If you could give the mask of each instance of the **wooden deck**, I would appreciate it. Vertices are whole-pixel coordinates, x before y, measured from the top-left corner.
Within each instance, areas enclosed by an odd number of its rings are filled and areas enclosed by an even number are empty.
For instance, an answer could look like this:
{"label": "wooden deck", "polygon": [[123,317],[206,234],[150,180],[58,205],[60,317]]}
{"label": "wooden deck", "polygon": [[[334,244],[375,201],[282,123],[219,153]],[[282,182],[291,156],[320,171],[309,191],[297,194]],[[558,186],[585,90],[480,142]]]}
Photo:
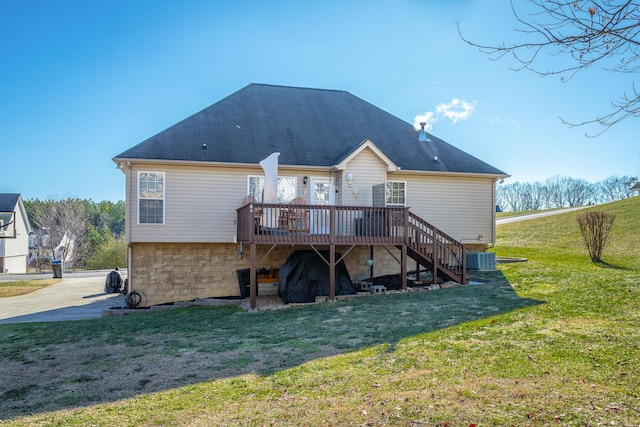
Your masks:
{"label": "wooden deck", "polygon": [[[407,255],[433,271],[434,281],[439,277],[467,284],[465,260],[466,247],[429,223],[410,212],[410,208],[394,207],[380,207],[309,205],[295,205],[252,203],[237,209],[237,241],[251,245],[251,307],[255,307],[255,294],[256,245],[308,245],[315,250],[315,246],[330,246],[330,259],[326,260],[330,267],[335,267],[335,245],[345,246],[372,245],[395,246],[401,250],[400,262],[403,288],[406,288]],[[330,299],[334,299],[334,278],[330,277]],[[332,275],[335,269],[329,268]]]}

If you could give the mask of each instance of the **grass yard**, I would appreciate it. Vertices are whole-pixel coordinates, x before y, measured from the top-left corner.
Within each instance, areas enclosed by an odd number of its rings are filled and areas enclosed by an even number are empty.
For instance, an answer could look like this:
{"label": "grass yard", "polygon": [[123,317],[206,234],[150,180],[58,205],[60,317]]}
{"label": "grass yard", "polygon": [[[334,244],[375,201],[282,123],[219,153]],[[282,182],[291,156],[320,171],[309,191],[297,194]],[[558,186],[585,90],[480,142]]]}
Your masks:
{"label": "grass yard", "polygon": [[36,280],[12,281],[4,282],[0,282],[0,298],[16,296],[26,294],[51,285],[59,282],[62,279],[40,279]]}
{"label": "grass yard", "polygon": [[60,323],[0,325],[0,417],[3,425],[89,425],[260,426],[264,425],[451,426],[550,426],[640,425],[640,201],[638,197],[598,208],[617,214],[610,247],[603,252],[606,263],[597,266],[590,261],[574,220],[579,212],[499,226],[496,251],[499,256],[529,258],[527,263],[504,264],[499,270],[476,275],[488,283],[435,291],[375,296],[252,314],[232,308],[194,308],[162,311],[143,315]]}

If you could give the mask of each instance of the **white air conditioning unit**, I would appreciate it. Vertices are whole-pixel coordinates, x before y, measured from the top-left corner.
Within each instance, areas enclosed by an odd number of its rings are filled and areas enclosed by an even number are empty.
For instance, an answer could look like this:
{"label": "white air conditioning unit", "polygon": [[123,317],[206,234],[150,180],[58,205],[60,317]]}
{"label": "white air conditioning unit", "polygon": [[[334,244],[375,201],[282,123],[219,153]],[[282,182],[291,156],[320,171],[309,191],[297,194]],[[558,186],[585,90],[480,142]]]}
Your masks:
{"label": "white air conditioning unit", "polygon": [[466,255],[466,266],[467,270],[496,270],[496,260],[494,252],[468,252]]}

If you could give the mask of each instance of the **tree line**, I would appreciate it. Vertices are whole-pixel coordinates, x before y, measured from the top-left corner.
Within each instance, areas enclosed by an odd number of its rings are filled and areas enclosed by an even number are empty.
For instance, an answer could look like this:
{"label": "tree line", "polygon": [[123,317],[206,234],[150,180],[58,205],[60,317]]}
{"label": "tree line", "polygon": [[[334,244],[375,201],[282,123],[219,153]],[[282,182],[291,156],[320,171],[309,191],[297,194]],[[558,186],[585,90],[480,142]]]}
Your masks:
{"label": "tree line", "polygon": [[542,182],[524,183],[517,182],[499,185],[496,191],[496,202],[499,208],[504,211],[523,211],[570,207],[575,207],[606,203],[631,197],[634,193],[629,189],[638,181],[638,177],[622,176],[612,176],[596,183],[589,182],[584,179],[580,179],[557,175]]}
{"label": "tree line", "polygon": [[50,266],[51,260],[61,260],[66,268],[79,269],[103,269],[126,265],[126,244],[124,236],[125,226],[125,201],[116,202],[106,201],[97,202],[72,198],[60,200],[52,200],[28,199],[24,201],[25,209],[33,230],[29,243],[30,247],[29,266],[38,269]]}

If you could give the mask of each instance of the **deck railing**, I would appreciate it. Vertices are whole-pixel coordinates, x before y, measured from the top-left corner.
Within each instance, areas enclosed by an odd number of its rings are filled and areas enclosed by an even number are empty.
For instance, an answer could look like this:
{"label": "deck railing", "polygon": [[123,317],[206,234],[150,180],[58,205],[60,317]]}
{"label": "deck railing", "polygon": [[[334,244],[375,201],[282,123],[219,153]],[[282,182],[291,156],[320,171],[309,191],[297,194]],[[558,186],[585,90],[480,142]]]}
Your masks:
{"label": "deck railing", "polygon": [[467,283],[466,270],[466,252],[467,248],[461,243],[416,215],[409,213],[408,223],[409,222],[408,248],[415,252],[435,266],[441,269],[446,269],[449,275],[456,275],[452,278],[462,283]]}
{"label": "deck railing", "polygon": [[237,233],[238,241],[250,243],[309,244],[360,244],[399,245],[406,241],[406,228],[409,210],[405,208],[320,205],[295,205],[252,203],[237,209]]}
{"label": "deck railing", "polygon": [[464,245],[403,207],[380,207],[309,205],[296,205],[252,203],[237,209],[237,237],[239,242],[268,244],[353,245],[406,245],[412,257],[422,259],[454,280],[466,283],[465,249]]}

